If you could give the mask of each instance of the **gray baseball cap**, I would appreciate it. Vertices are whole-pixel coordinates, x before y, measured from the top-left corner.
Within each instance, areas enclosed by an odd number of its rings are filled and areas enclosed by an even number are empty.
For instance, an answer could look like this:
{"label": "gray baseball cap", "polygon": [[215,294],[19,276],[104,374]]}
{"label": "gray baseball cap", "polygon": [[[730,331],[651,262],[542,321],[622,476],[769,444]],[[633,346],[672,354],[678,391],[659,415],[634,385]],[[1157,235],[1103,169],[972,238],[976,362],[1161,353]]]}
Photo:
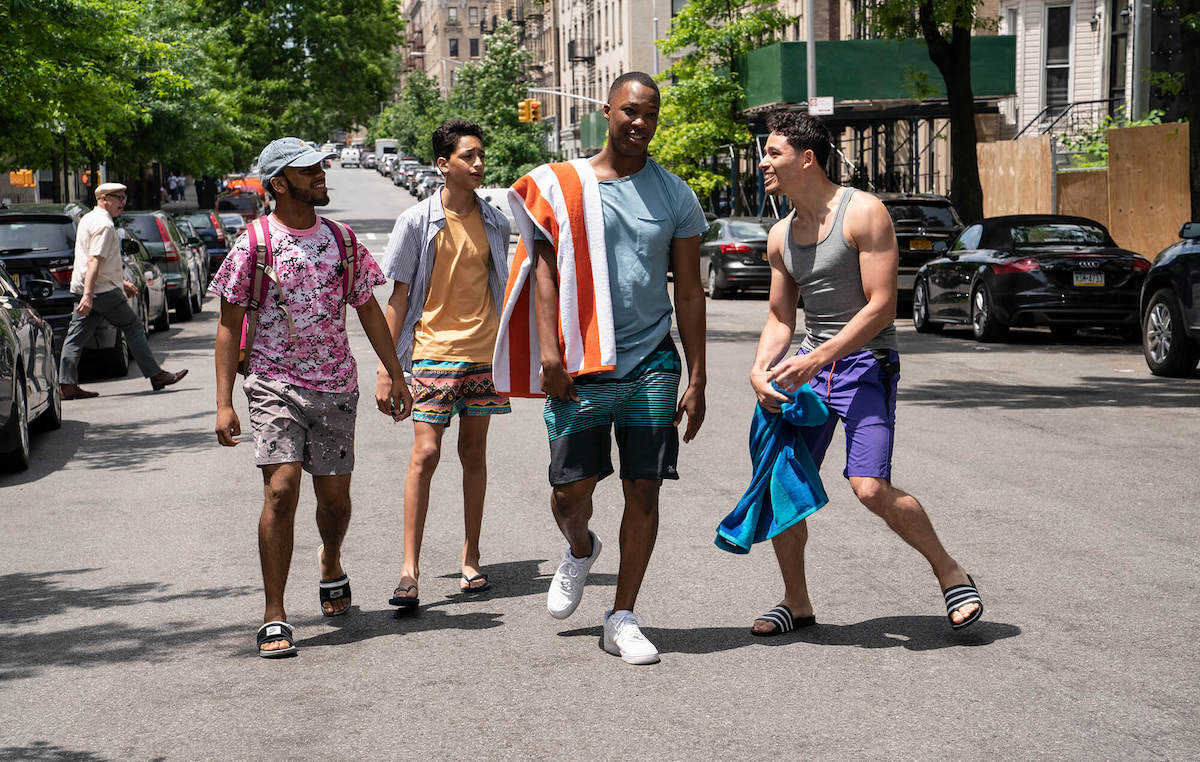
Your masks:
{"label": "gray baseball cap", "polygon": [[285,166],[308,167],[318,163],[327,158],[336,158],[336,153],[324,152],[314,149],[297,137],[285,137],[274,140],[263,149],[258,158],[259,176],[264,183],[282,172]]}

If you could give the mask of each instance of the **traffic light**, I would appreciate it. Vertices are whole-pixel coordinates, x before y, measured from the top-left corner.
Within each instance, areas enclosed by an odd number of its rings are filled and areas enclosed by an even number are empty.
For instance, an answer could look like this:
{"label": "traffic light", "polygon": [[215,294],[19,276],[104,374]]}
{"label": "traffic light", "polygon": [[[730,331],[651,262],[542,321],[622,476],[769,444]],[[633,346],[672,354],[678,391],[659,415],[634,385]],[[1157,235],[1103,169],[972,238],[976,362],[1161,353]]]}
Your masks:
{"label": "traffic light", "polygon": [[531,116],[530,99],[524,99],[518,102],[518,117],[520,122],[531,122]]}
{"label": "traffic light", "polygon": [[530,121],[537,122],[541,121],[541,104],[539,100],[529,99],[530,109]]}

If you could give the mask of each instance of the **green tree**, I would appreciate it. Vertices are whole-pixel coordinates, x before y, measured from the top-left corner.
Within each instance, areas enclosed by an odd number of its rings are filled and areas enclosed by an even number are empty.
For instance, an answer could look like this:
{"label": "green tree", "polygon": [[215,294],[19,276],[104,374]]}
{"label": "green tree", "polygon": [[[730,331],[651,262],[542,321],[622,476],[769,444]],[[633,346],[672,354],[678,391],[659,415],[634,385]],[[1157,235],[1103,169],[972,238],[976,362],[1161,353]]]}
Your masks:
{"label": "green tree", "polygon": [[982,0],[881,0],[871,7],[868,19],[876,32],[893,39],[923,38],[926,43],[931,61],[936,65],[944,81],[950,110],[950,129],[952,174],[950,196],[962,218],[970,223],[983,217],[983,195],[979,176],[977,156],[977,134],[974,110],[974,98],[970,72],[971,54],[971,34],[973,29],[994,27],[996,20],[979,18],[977,14],[983,4]]}
{"label": "green tree", "polygon": [[[731,178],[704,166],[723,144],[745,144],[751,136],[739,112],[744,92],[737,80],[737,58],[755,49],[777,41],[790,20],[777,10],[773,0],[690,0],[674,18],[668,36],[657,44],[663,53],[681,57],[659,77],[672,83],[663,87],[659,127],[651,147],[657,160],[685,180],[701,199],[707,199],[713,191],[729,184]],[[735,204],[742,210],[742,199],[735,196]]]}
{"label": "green tree", "polygon": [[437,81],[420,69],[409,74],[404,88],[398,100],[387,107],[372,123],[368,133],[368,139],[385,138],[396,139],[403,150],[408,152],[427,163],[432,163],[431,134],[444,119],[446,105],[441,97]]}

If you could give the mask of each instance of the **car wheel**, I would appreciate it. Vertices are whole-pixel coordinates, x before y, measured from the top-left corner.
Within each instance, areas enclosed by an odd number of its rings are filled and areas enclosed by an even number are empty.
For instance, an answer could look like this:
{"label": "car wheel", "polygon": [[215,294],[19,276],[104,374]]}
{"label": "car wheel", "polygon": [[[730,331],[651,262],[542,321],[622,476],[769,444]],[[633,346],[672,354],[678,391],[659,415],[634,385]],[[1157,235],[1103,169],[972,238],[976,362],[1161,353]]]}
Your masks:
{"label": "car wheel", "polygon": [[157,332],[164,332],[170,329],[170,311],[169,306],[164,302],[162,312],[152,323],[152,329]]}
{"label": "car wheel", "polygon": [[42,430],[56,430],[62,427],[62,402],[61,391],[56,372],[55,377],[51,379],[51,388],[50,403],[46,410],[42,412],[36,420],[35,425]]}
{"label": "car wheel", "polygon": [[186,296],[175,304],[175,317],[178,322],[187,322],[192,320],[194,313],[191,300],[190,295],[184,295]]}
{"label": "car wheel", "polygon": [[194,313],[201,313],[203,310],[203,300],[204,294],[202,288],[197,283],[192,305]]}
{"label": "car wheel", "polygon": [[99,364],[98,370],[104,377],[119,378],[127,376],[129,368],[129,349],[127,340],[123,332],[118,331],[116,344],[111,349],[103,350]]}
{"label": "car wheel", "polygon": [[1066,341],[1075,337],[1077,332],[1077,327],[1066,325],[1050,325],[1050,332],[1055,339],[1061,341]]}
{"label": "car wheel", "polygon": [[971,319],[974,338],[982,342],[993,341],[1001,337],[1006,332],[1007,326],[1002,326],[997,323],[995,314],[993,301],[987,286],[981,281],[972,292],[971,301]]}
{"label": "car wheel", "polygon": [[915,330],[919,333],[939,333],[942,329],[942,324],[931,322],[929,315],[928,292],[926,283],[922,280],[915,283],[912,299],[912,313]]}
{"label": "car wheel", "polygon": [[706,292],[713,300],[723,299],[727,297],[727,290],[718,286],[718,271],[715,265],[710,265],[708,275]]}
{"label": "car wheel", "polygon": [[16,444],[13,449],[5,453],[0,454],[0,462],[7,471],[23,471],[30,465],[31,447],[27,403],[24,380],[18,375],[15,380],[15,391],[9,425],[15,427]]}
{"label": "car wheel", "polygon": [[1143,320],[1142,335],[1143,350],[1148,367],[1153,374],[1162,376],[1179,377],[1190,375],[1200,359],[1200,348],[1187,336],[1181,313],[1177,305],[1173,291],[1163,287],[1152,296]]}

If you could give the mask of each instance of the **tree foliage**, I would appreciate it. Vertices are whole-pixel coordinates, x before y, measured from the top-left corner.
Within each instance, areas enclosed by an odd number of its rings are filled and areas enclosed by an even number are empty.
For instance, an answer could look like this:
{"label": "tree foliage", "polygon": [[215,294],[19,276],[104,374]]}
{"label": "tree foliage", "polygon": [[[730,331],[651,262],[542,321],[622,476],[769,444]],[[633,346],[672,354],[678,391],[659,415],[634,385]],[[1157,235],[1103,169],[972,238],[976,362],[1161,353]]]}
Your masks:
{"label": "tree foliage", "polygon": [[432,148],[430,138],[435,128],[443,121],[445,105],[440,94],[437,81],[420,69],[409,74],[404,88],[398,100],[387,107],[372,123],[368,132],[368,139],[372,141],[377,138],[392,138],[397,140],[402,150],[413,155],[427,163],[432,162]]}
{"label": "tree foliage", "polygon": [[731,178],[704,165],[724,144],[745,144],[751,137],[738,111],[745,93],[737,80],[736,67],[738,57],[755,49],[777,41],[790,20],[777,10],[773,0],[690,0],[673,19],[669,34],[657,44],[664,54],[681,56],[660,77],[664,82],[659,127],[650,149],[658,161],[685,180],[701,198],[707,198],[711,192],[729,184]]}

